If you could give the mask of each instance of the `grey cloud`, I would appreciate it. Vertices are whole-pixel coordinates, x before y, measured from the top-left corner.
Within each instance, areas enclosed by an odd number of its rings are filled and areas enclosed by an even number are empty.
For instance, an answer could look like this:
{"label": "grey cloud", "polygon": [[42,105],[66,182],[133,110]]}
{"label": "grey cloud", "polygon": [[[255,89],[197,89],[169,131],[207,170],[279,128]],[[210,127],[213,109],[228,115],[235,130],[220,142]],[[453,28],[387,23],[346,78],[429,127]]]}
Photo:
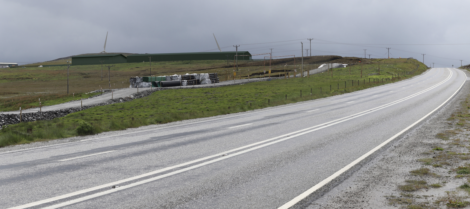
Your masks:
{"label": "grey cloud", "polygon": [[[422,0],[408,1],[402,0],[379,1],[369,0],[347,1],[332,0],[324,1],[214,1],[204,0],[193,1],[109,0],[98,1],[86,0],[65,1],[57,0],[0,0],[2,7],[0,27],[1,62],[17,62],[21,63],[43,61],[70,55],[102,51],[106,31],[109,31],[107,51],[112,52],[154,53],[175,52],[193,52],[211,50],[216,51],[216,46],[211,33],[215,33],[223,50],[234,50],[232,45],[241,44],[240,50],[248,50],[254,54],[268,52],[271,47],[275,56],[294,54],[300,57],[300,38],[304,43],[304,49],[310,48],[306,38],[314,38],[312,45],[314,55],[333,54],[344,56],[363,56],[363,48],[374,57],[386,57],[386,47],[391,47],[391,57],[413,57],[421,59],[421,53],[426,54],[426,64],[434,62],[441,66],[460,65],[460,59],[465,60],[464,64],[469,64],[467,45],[391,45],[400,43],[409,44],[429,43],[434,44],[457,43],[470,43],[469,37],[470,29],[467,25],[466,10],[470,6],[470,2],[462,1],[455,2]],[[391,44],[389,45],[360,45],[328,44],[323,40],[344,43],[373,44]],[[243,45],[250,43],[260,43],[281,41],[296,40],[297,41],[255,45]]]}

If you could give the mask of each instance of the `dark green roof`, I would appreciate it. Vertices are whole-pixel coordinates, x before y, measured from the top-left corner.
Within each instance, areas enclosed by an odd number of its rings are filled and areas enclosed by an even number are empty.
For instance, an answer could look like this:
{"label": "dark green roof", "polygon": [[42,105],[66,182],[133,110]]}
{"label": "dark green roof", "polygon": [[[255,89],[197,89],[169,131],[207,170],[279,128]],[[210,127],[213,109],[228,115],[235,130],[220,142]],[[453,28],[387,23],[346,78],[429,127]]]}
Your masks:
{"label": "dark green roof", "polygon": [[120,56],[118,55],[122,56],[126,57],[126,56],[122,54],[112,53],[102,53],[98,54],[86,54],[82,55],[72,56],[72,58],[79,57],[107,57]]}
{"label": "dark green roof", "polygon": [[[147,56],[164,55],[180,55],[185,54],[190,55],[195,54],[193,55],[199,54],[197,55],[206,54],[210,55],[217,54],[232,54],[238,53],[235,51],[225,51],[221,52],[191,52],[173,53],[166,53],[148,54],[134,54],[128,55],[128,57],[137,56]],[[238,51],[239,54],[242,54],[247,53],[251,55],[249,52],[250,51]]]}

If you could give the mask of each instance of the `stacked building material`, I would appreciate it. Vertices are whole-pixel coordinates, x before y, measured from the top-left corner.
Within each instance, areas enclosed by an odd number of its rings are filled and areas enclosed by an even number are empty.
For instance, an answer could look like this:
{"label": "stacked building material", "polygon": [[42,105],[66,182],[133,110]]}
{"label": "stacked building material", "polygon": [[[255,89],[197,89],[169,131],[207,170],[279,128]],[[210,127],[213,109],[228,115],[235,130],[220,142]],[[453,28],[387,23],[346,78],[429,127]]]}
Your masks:
{"label": "stacked building material", "polygon": [[182,75],[182,80],[195,80],[196,78],[196,76],[191,74],[186,74],[188,75]]}
{"label": "stacked building material", "polygon": [[198,80],[187,80],[186,86],[187,85],[198,85]]}
{"label": "stacked building material", "polygon": [[209,77],[212,83],[219,83],[219,79],[217,73],[209,73]]}
{"label": "stacked building material", "polygon": [[193,85],[219,83],[218,77],[216,73],[205,73],[197,74],[193,74],[179,75],[176,74],[168,76],[154,76],[138,77],[130,78],[130,88],[156,87],[182,86]]}
{"label": "stacked building material", "polygon": [[149,82],[144,82],[142,77],[136,77],[134,78],[130,78],[130,88],[143,88],[150,87],[153,85]]}
{"label": "stacked building material", "polygon": [[162,81],[160,83],[162,88],[163,87],[167,87],[176,86],[180,86],[181,84],[181,82],[179,81]]}

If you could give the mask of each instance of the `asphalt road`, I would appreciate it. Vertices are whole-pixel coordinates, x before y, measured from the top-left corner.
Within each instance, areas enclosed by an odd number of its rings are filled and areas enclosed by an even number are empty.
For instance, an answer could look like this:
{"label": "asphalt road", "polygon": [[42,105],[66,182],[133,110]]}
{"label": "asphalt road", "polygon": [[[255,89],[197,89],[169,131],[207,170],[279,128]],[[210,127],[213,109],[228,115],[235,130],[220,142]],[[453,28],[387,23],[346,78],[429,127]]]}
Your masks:
{"label": "asphalt road", "polygon": [[6,148],[0,150],[0,208],[57,207],[82,208],[276,208],[282,206],[331,176],[436,109],[454,95],[468,78],[460,69],[441,69],[430,70],[414,78],[361,91],[332,97],[249,112],[155,126],[98,135],[71,142],[17,149]]}

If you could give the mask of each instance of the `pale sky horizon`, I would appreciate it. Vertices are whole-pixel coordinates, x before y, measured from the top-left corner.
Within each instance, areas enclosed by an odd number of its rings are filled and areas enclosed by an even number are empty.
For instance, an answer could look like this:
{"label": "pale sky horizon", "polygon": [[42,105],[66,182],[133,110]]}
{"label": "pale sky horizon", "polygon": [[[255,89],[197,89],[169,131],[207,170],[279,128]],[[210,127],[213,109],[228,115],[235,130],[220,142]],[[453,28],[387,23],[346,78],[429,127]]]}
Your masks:
{"label": "pale sky horizon", "polygon": [[[51,60],[61,57],[86,53],[98,53],[102,51],[106,32],[109,32],[106,51],[111,52],[146,53],[164,53],[218,51],[213,35],[214,32],[222,51],[235,51],[234,45],[240,45],[239,51],[248,51],[252,54],[269,53],[272,47],[273,56],[301,55],[301,41],[306,49],[310,49],[308,38],[312,38],[312,55],[333,55],[363,57],[366,48],[366,57],[377,58],[387,58],[387,48],[390,48],[390,58],[412,57],[421,61],[425,53],[424,61],[428,66],[435,62],[435,67],[446,67],[457,66],[470,64],[469,52],[470,40],[470,27],[466,27],[466,16],[470,1],[452,1],[422,0],[407,1],[403,0],[367,0],[345,1],[336,0],[290,1],[218,1],[212,0],[186,1],[164,1],[138,0],[133,1],[111,0],[93,1],[89,0],[62,1],[58,0],[0,0],[1,13],[0,52],[0,62],[15,62],[22,64]],[[263,55],[252,58],[262,59]]]}

